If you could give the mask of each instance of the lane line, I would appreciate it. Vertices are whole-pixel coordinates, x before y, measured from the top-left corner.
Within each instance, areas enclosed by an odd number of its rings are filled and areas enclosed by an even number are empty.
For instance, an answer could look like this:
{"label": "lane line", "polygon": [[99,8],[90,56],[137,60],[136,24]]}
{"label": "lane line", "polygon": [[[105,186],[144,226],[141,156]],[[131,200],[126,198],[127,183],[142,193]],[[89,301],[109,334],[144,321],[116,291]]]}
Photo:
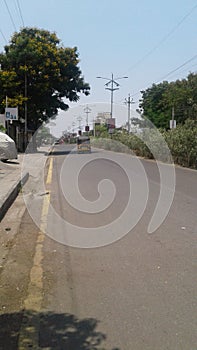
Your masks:
{"label": "lane line", "polygon": [[[41,310],[43,298],[43,271],[42,262],[44,257],[43,250],[43,245],[45,237],[45,233],[47,228],[47,221],[48,213],[50,202],[50,191],[43,199],[41,217],[40,230],[37,238],[35,250],[35,254],[33,260],[33,264],[32,268],[30,272],[30,281],[28,286],[28,290],[27,297],[24,302],[24,315],[21,326],[18,344],[18,350],[25,350],[28,348],[35,349],[33,350],[39,349],[39,328],[40,324],[39,313]],[[52,181],[53,163],[53,158],[51,158],[46,181],[46,185],[50,185]]]}
{"label": "lane line", "polygon": [[53,158],[50,158],[50,162],[49,166],[48,173],[46,181],[46,185],[51,184],[52,180],[53,165]]}

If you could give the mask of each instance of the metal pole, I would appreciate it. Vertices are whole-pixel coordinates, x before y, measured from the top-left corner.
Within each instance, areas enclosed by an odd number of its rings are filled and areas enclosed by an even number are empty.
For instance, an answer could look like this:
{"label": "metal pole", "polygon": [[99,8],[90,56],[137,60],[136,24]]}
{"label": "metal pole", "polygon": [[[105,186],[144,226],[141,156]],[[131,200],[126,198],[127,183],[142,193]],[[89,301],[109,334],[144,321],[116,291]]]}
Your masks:
{"label": "metal pole", "polygon": [[173,104],[172,111],[172,130],[174,127],[174,106]]}
{"label": "metal pole", "polygon": [[88,104],[85,109],[84,107],[84,111],[86,114],[86,124],[88,127],[88,115],[91,111],[91,110],[88,106]]}
{"label": "metal pole", "polygon": [[128,133],[130,133],[130,102],[131,104],[130,99],[130,95],[129,93],[128,102]]}
{"label": "metal pole", "polygon": [[72,123],[73,129],[73,135],[74,133],[75,122]]}
{"label": "metal pole", "polygon": [[82,117],[79,116],[77,119],[79,124],[79,130],[81,130],[81,125]]}
{"label": "metal pole", "polygon": [[[104,85],[107,86],[110,84],[111,84],[111,87],[106,87],[106,89],[111,91],[111,110],[110,115],[111,113],[111,119],[113,116],[113,93],[115,90],[119,90],[119,85],[116,80],[125,79],[123,78],[128,78],[127,76],[115,78],[115,81],[113,75],[113,74],[112,72],[112,77],[111,79],[103,77],[98,76],[97,78],[104,79],[104,80],[108,80],[108,82]],[[116,87],[115,89],[114,87],[114,83]]]}
{"label": "metal pole", "polygon": [[131,99],[130,95],[129,93],[128,99],[129,100],[125,99],[125,103],[128,104],[128,133],[130,133],[130,112],[131,104],[134,103],[132,97]]}
{"label": "metal pole", "polygon": [[93,119],[93,136],[95,137],[96,134],[95,129],[95,119]]}
{"label": "metal pole", "polygon": [[113,77],[113,73],[112,73],[111,88],[111,119],[113,116],[113,93],[114,89],[113,86],[114,82]]}
{"label": "metal pole", "polygon": [[27,96],[27,79],[26,64],[25,66],[25,148],[26,150],[28,140],[27,129],[27,100],[26,102]]}
{"label": "metal pole", "polygon": [[[6,120],[6,127],[7,133],[9,136],[9,120]],[[6,94],[6,110],[8,107],[8,98]]]}

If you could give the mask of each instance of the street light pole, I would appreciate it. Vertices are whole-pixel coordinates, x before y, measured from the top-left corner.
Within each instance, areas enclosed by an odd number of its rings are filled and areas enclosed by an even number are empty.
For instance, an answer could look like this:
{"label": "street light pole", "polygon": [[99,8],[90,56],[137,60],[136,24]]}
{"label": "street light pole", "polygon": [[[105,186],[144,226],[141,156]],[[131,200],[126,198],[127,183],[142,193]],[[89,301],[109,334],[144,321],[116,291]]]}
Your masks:
{"label": "street light pole", "polygon": [[[125,79],[123,78],[128,78],[127,76],[115,78],[115,80],[113,74],[112,72],[112,76],[111,78],[107,78],[99,76],[96,78],[105,79],[103,80],[108,80],[108,82],[104,85],[108,87],[104,88],[111,91],[111,119],[113,116],[113,93],[115,90],[119,90],[120,83],[119,85],[119,82],[118,84],[116,80]],[[112,85],[109,87],[107,86]],[[115,86],[117,87],[114,87]]]}
{"label": "street light pole", "polygon": [[86,113],[86,123],[87,127],[89,122],[88,121],[88,115],[91,111],[91,107],[90,109],[88,105],[84,108],[84,112]]}
{"label": "street light pole", "polygon": [[72,122],[73,131],[73,135],[74,133],[75,122]]}
{"label": "street light pole", "polygon": [[79,124],[79,130],[81,130],[81,125],[82,117],[80,115],[77,119]]}

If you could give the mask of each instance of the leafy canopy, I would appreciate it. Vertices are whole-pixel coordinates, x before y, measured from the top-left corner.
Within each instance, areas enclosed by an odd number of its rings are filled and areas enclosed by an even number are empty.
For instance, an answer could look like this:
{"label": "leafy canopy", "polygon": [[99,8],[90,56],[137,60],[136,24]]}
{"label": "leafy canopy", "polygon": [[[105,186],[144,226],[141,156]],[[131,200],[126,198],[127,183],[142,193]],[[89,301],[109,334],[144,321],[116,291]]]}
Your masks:
{"label": "leafy canopy", "polygon": [[174,107],[174,115],[176,120],[178,124],[183,124],[188,118],[193,120],[197,120],[197,74],[191,72],[186,79],[179,80],[171,82],[170,83],[166,81],[158,84],[154,84],[146,90],[141,92],[142,94],[142,98],[140,102],[140,107],[143,111],[144,117],[150,120],[156,127],[163,128],[169,128],[169,122],[172,117],[172,110]]}
{"label": "leafy canopy", "polygon": [[9,45],[5,47],[5,52],[0,54],[0,62],[1,66],[0,75],[0,105],[5,108],[5,96],[8,96],[8,100],[10,107],[19,106],[19,113],[24,119],[25,102],[27,102],[28,118],[28,126],[35,129],[46,120],[57,115],[59,109],[65,110],[69,107],[65,102],[65,97],[69,101],[78,101],[80,97],[79,93],[89,94],[90,86],[85,82],[78,65],[79,61],[77,47],[69,48],[63,47],[55,33],[52,33],[46,30],[34,28],[23,28],[19,33],[15,33],[12,37]]}

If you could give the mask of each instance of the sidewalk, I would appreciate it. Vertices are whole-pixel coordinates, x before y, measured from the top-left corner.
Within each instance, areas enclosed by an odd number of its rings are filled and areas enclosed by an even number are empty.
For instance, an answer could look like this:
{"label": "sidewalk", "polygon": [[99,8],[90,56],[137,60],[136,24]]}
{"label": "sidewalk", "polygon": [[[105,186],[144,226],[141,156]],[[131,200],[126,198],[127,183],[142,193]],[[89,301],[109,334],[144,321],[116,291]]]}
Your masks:
{"label": "sidewalk", "polygon": [[[34,162],[35,161],[31,162],[31,167],[22,170],[22,165],[25,154],[18,154],[18,159],[10,161],[4,163],[0,161],[0,222],[4,216],[9,208],[12,204],[17,196],[22,186],[24,186],[32,172],[33,173],[36,167]],[[32,154],[31,158],[35,158],[40,152],[46,152],[47,155],[50,151],[50,147],[42,147],[38,149],[38,153]]]}
{"label": "sidewalk", "polygon": [[1,221],[7,211],[17,196],[20,189],[26,182],[28,180],[29,174],[28,172],[21,177],[21,165],[23,157],[23,154],[19,154],[18,158],[17,160],[13,160],[9,162],[4,163],[0,161],[0,221]]}

